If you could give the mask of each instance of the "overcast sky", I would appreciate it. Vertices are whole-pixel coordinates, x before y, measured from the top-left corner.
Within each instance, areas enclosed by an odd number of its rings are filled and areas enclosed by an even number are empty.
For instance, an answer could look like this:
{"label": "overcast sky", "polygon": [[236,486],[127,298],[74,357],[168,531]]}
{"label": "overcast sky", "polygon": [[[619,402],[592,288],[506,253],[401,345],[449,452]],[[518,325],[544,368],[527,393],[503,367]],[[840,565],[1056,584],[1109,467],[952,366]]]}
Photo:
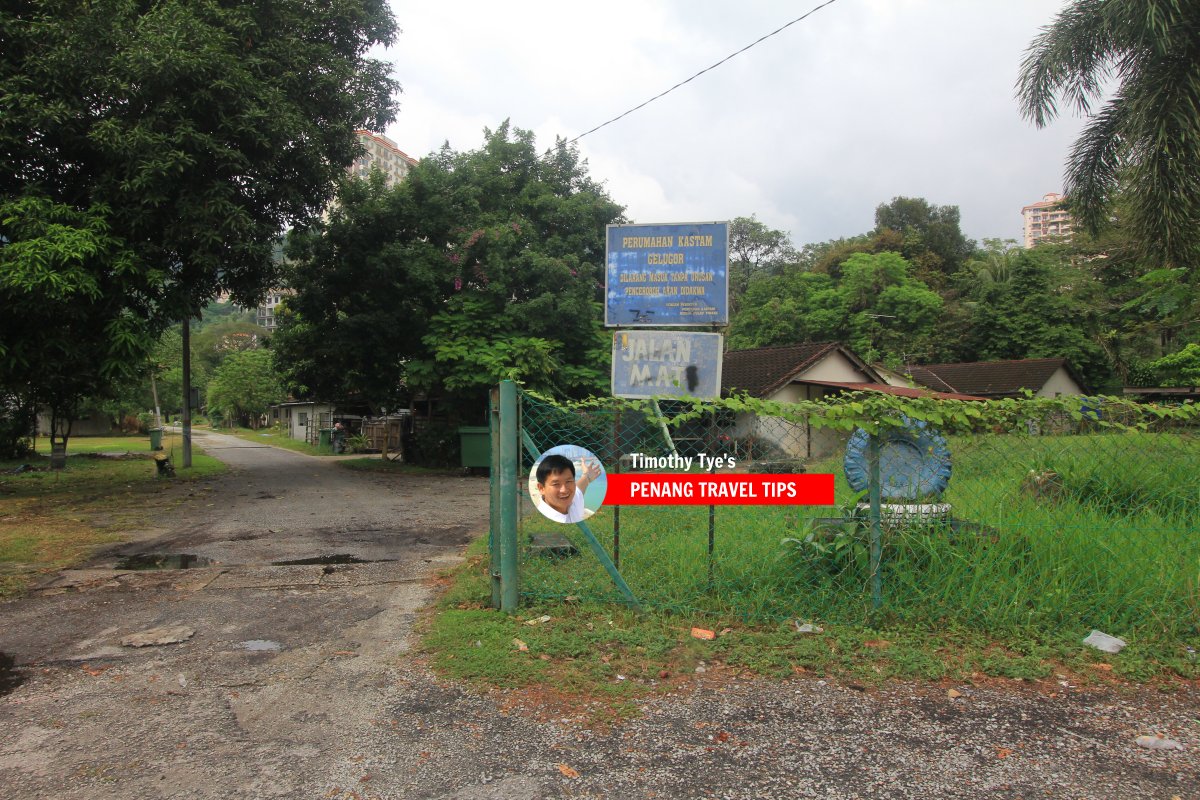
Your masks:
{"label": "overcast sky", "polygon": [[[913,196],[960,207],[964,232],[972,238],[1021,238],[1020,207],[1062,187],[1063,162],[1082,121],[1070,115],[1039,131],[1019,116],[1013,89],[1024,50],[1065,4],[1062,0],[839,0],[656,102],[578,142],[594,179],[602,181],[633,222],[709,222],[754,214],[769,226],[789,231],[797,245],[870,231],[876,206],[896,196]],[[534,2],[391,0],[402,35],[386,55],[404,89],[399,117],[385,132],[408,154],[421,158],[448,140],[457,151],[479,148],[484,127],[494,128],[505,119],[536,134],[540,151],[553,144],[555,136],[575,137],[681,81],[817,6],[820,0]]]}

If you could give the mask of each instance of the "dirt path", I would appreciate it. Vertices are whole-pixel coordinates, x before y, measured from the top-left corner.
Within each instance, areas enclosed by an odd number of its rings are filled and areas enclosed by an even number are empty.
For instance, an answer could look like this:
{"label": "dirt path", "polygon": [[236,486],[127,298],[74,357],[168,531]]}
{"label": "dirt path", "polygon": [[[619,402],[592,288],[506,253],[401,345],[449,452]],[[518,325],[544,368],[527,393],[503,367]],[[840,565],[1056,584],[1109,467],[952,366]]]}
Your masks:
{"label": "dirt path", "polygon": [[[864,691],[813,678],[782,682],[743,679],[714,670],[688,692],[645,703],[642,717],[611,729],[593,730],[579,723],[582,706],[547,714],[531,694],[479,693],[434,678],[409,651],[412,620],[430,596],[429,571],[457,558],[460,544],[484,520],[486,479],[387,477],[353,474],[326,461],[212,436],[203,445],[234,468],[122,552],[187,553],[213,562],[197,570],[114,572],[117,552],[25,599],[0,605],[0,649],[16,659],[19,685],[0,685],[0,783],[7,798],[272,798],[814,797],[1195,798],[1200,784],[1200,703],[1195,689],[1082,692],[1069,685],[966,687],[957,699],[935,685],[899,685]],[[122,646],[121,637],[151,628],[176,626],[195,632],[179,643],[137,648]],[[1184,751],[1150,751],[1135,746],[1135,736],[1159,731],[1184,743]],[[271,562],[346,554],[369,563],[278,565]]]}

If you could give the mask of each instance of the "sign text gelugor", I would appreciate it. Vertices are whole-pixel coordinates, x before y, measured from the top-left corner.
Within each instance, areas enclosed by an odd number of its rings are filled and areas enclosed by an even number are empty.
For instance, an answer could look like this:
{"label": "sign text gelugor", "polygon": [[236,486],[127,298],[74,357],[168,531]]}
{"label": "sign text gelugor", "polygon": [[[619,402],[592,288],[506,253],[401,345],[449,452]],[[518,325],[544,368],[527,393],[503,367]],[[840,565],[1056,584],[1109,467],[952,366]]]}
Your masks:
{"label": "sign text gelugor", "polygon": [[612,327],[658,327],[692,325],[728,324],[728,222],[634,225],[611,225],[607,226],[606,265],[606,325]]}

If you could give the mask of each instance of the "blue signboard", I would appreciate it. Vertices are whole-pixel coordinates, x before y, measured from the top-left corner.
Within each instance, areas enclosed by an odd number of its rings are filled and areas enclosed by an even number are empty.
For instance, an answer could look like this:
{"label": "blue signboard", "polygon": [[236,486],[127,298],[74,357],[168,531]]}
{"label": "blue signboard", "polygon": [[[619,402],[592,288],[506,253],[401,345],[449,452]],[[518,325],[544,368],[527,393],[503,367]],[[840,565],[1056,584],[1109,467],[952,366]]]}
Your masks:
{"label": "blue signboard", "polygon": [[720,397],[723,338],[722,334],[634,329],[614,332],[612,359],[612,384],[614,396],[627,398],[684,397],[715,399]]}
{"label": "blue signboard", "polygon": [[707,325],[728,323],[728,222],[682,224],[607,225],[605,325],[610,327]]}

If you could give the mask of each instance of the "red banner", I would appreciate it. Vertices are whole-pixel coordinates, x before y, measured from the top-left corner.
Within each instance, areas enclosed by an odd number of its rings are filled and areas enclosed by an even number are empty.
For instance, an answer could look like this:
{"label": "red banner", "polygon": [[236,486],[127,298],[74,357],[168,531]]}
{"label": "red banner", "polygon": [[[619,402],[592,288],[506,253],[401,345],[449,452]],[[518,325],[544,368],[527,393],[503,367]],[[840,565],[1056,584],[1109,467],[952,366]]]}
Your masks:
{"label": "red banner", "polygon": [[834,476],[830,474],[619,474],[608,473],[604,505],[834,505]]}

